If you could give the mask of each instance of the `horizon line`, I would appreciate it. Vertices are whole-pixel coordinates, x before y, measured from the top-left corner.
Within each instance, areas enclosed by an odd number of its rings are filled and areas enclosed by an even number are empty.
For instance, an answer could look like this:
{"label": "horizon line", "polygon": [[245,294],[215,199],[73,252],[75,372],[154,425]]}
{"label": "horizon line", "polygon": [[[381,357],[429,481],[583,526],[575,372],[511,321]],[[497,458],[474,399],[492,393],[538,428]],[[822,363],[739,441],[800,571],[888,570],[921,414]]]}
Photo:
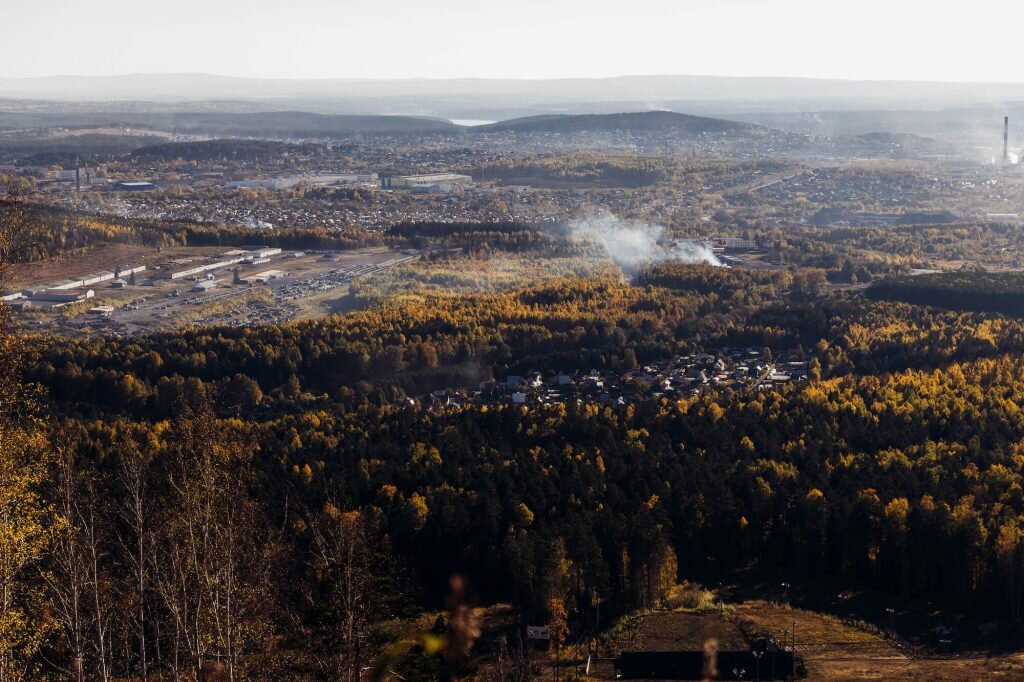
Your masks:
{"label": "horizon line", "polygon": [[746,80],[827,81],[850,83],[900,84],[909,83],[974,86],[1024,86],[1024,81],[984,81],[940,80],[917,78],[858,78],[823,76],[769,75],[729,75],[673,73],[634,73],[600,76],[560,76],[538,77],[516,76],[397,76],[393,77],[349,76],[309,77],[247,76],[195,71],[169,71],[165,72],[129,72],[98,74],[85,74],[63,73],[29,76],[12,76],[0,75],[0,81],[39,81],[59,79],[111,79],[141,77],[200,77],[250,81],[275,81],[296,83],[355,82],[392,82],[415,81],[428,82],[483,81],[553,82],[558,81],[598,81],[652,78],[680,78]]}

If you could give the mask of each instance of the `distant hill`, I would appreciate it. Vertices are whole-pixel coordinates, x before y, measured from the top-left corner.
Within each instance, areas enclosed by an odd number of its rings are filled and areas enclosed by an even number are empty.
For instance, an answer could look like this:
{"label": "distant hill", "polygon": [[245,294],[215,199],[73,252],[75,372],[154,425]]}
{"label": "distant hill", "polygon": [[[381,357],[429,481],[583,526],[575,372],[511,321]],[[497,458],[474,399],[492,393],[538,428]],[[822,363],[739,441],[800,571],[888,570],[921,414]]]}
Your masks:
{"label": "distant hill", "polygon": [[834,152],[857,156],[893,158],[914,158],[924,155],[955,154],[959,148],[949,140],[941,140],[930,137],[906,133],[873,132],[868,134],[850,135],[841,134],[826,138],[816,138],[820,145],[830,145]]}
{"label": "distant hill", "polygon": [[331,137],[365,134],[418,134],[466,132],[472,133],[501,131],[558,133],[631,131],[638,132],[662,131],[691,136],[728,133],[746,134],[770,132],[765,128],[751,124],[665,111],[574,115],[545,115],[513,119],[481,126],[460,126],[443,119],[410,116],[360,115],[330,115],[293,111],[263,112],[108,112],[96,111],[74,112],[22,112],[0,111],[0,129],[53,128],[129,128],[189,134],[248,137],[267,137],[289,139]]}
{"label": "distant hill", "polygon": [[15,159],[19,164],[47,166],[53,164],[66,164],[77,159],[84,163],[95,163],[106,162],[138,148],[159,143],[163,138],[152,135],[81,134],[27,139],[21,139],[4,136],[0,137],[0,154]]}
{"label": "distant hill", "polygon": [[521,118],[470,128],[472,132],[563,133],[628,131],[635,132],[668,131],[690,135],[764,132],[768,130],[757,126],[720,119],[696,116],[667,111],[650,111],[630,113],[574,115],[546,115]]}
{"label": "distant hill", "polygon": [[160,101],[218,99],[273,101],[285,108],[296,108],[294,101],[329,103],[335,113],[384,112],[431,112],[448,117],[495,120],[509,116],[482,115],[485,110],[533,109],[532,113],[553,112],[555,107],[572,107],[571,113],[597,113],[594,109],[584,112],[578,106],[604,102],[621,112],[626,101],[639,107],[694,111],[702,104],[717,104],[720,111],[810,111],[937,108],[999,104],[1024,100],[1024,83],[946,83],[911,81],[861,81],[802,78],[729,77],[693,75],[637,75],[608,78],[516,79],[287,79],[250,79],[198,73],[136,74],[109,76],[57,76],[37,78],[0,78],[0,97],[90,101],[141,100]]}
{"label": "distant hill", "polygon": [[994,144],[1001,141],[1003,116],[1009,114],[1011,123],[1011,145],[1019,141],[1019,121],[1024,119],[1024,105],[1020,100],[988,105],[981,99],[979,104],[968,107],[927,110],[869,110],[737,113],[729,115],[736,120],[762,125],[799,134],[822,136],[852,135],[863,136],[881,132],[897,135],[908,134],[929,136],[942,135],[954,135],[962,137],[966,134],[989,136]]}
{"label": "distant hill", "polygon": [[453,132],[462,129],[446,120],[426,117],[367,115],[327,115],[303,112],[281,111],[248,113],[179,112],[161,113],[88,112],[80,113],[48,113],[0,112],[0,129],[55,127],[83,128],[112,126],[158,130],[167,132],[231,136],[255,136],[289,138],[331,137],[357,134]]}

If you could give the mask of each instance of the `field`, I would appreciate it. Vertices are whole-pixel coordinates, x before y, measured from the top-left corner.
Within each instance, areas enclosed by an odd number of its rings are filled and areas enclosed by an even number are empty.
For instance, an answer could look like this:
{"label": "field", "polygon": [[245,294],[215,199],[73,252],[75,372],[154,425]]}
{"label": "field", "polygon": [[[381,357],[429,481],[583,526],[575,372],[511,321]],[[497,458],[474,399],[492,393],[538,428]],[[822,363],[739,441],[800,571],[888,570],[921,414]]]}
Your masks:
{"label": "field", "polygon": [[214,253],[219,249],[213,248],[176,248],[159,251],[155,248],[139,245],[113,244],[92,248],[85,253],[26,264],[16,264],[9,267],[5,274],[5,284],[9,289],[43,284],[59,280],[72,275],[104,270],[129,263],[153,264],[165,260],[198,253]]}
{"label": "field", "polygon": [[[614,658],[622,651],[669,651],[700,650],[713,638],[720,650],[747,650],[751,644],[746,633],[769,632],[781,641],[784,636],[791,647],[794,621],[796,625],[796,653],[804,662],[808,680],[1011,680],[1024,678],[1024,654],[986,655],[982,654],[938,655],[921,652],[908,653],[890,644],[884,636],[863,625],[846,622],[829,615],[761,601],[752,601],[725,606],[721,611],[653,611],[627,618],[612,631],[612,637],[590,647],[590,680],[616,680]],[[562,648],[558,658],[561,677],[587,667],[588,646],[571,644]],[[535,652],[532,660],[542,679],[553,677],[556,657],[553,650],[547,654]],[[490,667],[489,655],[481,654],[477,663],[484,671]],[[746,679],[755,679],[754,673],[749,673]]]}

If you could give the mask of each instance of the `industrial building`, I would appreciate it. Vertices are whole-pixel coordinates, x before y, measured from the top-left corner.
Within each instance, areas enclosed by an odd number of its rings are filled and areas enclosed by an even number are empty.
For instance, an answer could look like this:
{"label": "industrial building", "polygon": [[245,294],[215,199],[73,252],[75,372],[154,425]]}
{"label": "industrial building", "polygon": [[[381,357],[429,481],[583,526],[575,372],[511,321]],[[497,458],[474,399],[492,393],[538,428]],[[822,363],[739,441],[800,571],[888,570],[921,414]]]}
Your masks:
{"label": "industrial building", "polygon": [[457,187],[462,187],[472,184],[472,176],[448,173],[413,175],[405,176],[381,176],[381,188],[386,189],[406,189],[423,192],[436,191],[449,191]]}
{"label": "industrial building", "polygon": [[142,191],[155,189],[156,185],[151,182],[117,182],[113,184],[115,189],[127,191]]}
{"label": "industrial building", "polygon": [[240,263],[245,259],[240,256],[227,257],[213,262],[186,268],[182,270],[164,270],[156,275],[156,279],[167,280],[172,280],[195,276],[217,269]]}
{"label": "industrial building", "polygon": [[208,291],[217,287],[219,283],[219,280],[206,280],[197,283],[193,286],[191,290],[195,292],[203,292]]}
{"label": "industrial building", "polygon": [[49,284],[23,290],[23,295],[31,297],[36,291],[51,290],[66,290],[82,288],[108,281],[112,281],[119,277],[129,276],[146,270],[146,265],[132,264],[115,268],[115,271],[104,271],[62,280]]}
{"label": "industrial building", "polygon": [[167,280],[173,280],[201,275],[210,271],[238,264],[258,264],[268,262],[270,257],[282,253],[282,249],[277,247],[257,246],[250,246],[231,250],[220,255],[217,260],[200,265],[191,266],[181,270],[173,270],[169,268],[156,275],[156,279]]}
{"label": "industrial building", "polygon": [[736,237],[719,236],[709,238],[709,242],[713,250],[751,250],[756,248],[756,242],[751,239],[747,239]]}
{"label": "industrial building", "polygon": [[60,182],[74,182],[79,189],[83,184],[88,186],[92,184],[93,176],[89,170],[81,169],[71,169],[69,170],[58,170],[52,172],[54,179]]}
{"label": "industrial building", "polygon": [[111,271],[100,272],[83,276],[82,281],[82,286],[89,286],[106,281],[115,279],[115,273]]}
{"label": "industrial building", "polygon": [[51,284],[48,288],[52,290],[59,290],[76,288],[84,285],[84,281],[81,279],[65,279]]}
{"label": "industrial building", "polygon": [[273,270],[263,271],[242,279],[242,283],[253,285],[266,282],[288,276],[288,273],[280,270]]}
{"label": "industrial building", "polygon": [[139,264],[130,264],[116,268],[117,276],[122,278],[134,274],[141,272],[146,270],[146,266]]}
{"label": "industrial building", "polygon": [[224,184],[225,189],[238,189],[242,188],[261,189],[291,189],[301,185],[308,187],[323,187],[339,185],[363,183],[377,183],[379,174],[373,173],[353,173],[306,175],[273,178],[251,179],[229,181]]}
{"label": "industrial building", "polygon": [[46,302],[58,304],[67,304],[85,300],[94,297],[94,291],[90,289],[74,289],[70,290],[46,290],[38,291],[31,296],[32,302]]}
{"label": "industrial building", "polygon": [[253,258],[268,258],[282,253],[282,249],[277,247],[257,246],[250,246],[245,248],[247,256]]}

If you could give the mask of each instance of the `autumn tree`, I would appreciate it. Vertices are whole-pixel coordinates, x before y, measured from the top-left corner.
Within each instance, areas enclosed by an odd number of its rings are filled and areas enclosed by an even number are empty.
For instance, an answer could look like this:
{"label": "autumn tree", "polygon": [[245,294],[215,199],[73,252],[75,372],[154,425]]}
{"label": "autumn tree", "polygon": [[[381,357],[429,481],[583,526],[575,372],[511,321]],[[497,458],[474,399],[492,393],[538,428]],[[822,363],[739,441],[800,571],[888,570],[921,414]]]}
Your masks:
{"label": "autumn tree", "polygon": [[[0,682],[25,679],[37,666],[40,648],[52,627],[38,575],[39,566],[61,524],[60,519],[44,495],[54,457],[40,415],[38,391],[20,381],[27,351],[24,341],[15,331],[9,308],[4,304],[0,309]],[[25,250],[25,239],[32,220],[22,195],[12,184],[0,196],[0,281],[6,267]]]}
{"label": "autumn tree", "polygon": [[188,666],[174,665],[179,670],[190,670],[198,678],[221,672],[231,681],[244,676],[244,653],[267,640],[267,614],[272,605],[269,576],[271,551],[276,542],[261,526],[260,513],[250,491],[252,446],[236,434],[237,425],[218,423],[209,405],[204,404],[178,418],[170,435],[171,442],[166,477],[170,495],[154,538],[151,565],[157,568],[157,586],[175,627],[174,653],[185,652]]}
{"label": "autumn tree", "polygon": [[371,655],[368,642],[370,617],[372,582],[366,520],[359,511],[343,511],[328,501],[321,511],[310,520],[309,527],[312,537],[311,570],[318,586],[317,590],[306,595],[316,615],[314,626],[318,643],[317,649],[327,654],[332,678],[352,682],[360,679],[360,670]]}

